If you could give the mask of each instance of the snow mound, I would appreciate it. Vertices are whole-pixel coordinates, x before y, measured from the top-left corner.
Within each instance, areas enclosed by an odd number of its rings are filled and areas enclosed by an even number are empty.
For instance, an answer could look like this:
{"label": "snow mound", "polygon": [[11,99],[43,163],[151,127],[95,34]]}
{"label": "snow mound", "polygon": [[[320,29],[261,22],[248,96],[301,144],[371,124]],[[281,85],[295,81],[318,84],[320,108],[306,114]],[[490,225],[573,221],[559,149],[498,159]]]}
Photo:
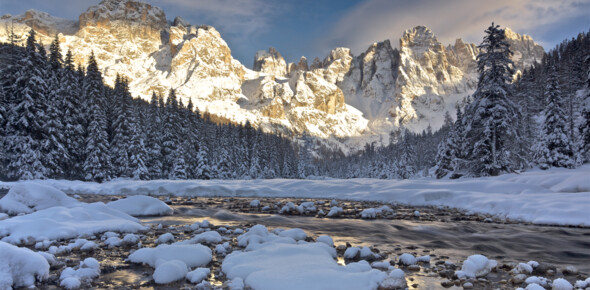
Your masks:
{"label": "snow mound", "polygon": [[552,284],[552,290],[571,290],[573,289],[573,285],[568,281],[562,278],[557,278],[559,279],[555,279]]}
{"label": "snow mound", "polygon": [[204,232],[200,234],[195,235],[193,238],[183,241],[175,243],[177,244],[197,244],[201,243],[210,244],[220,243],[222,240],[222,236],[216,231],[207,231],[209,232]]}
{"label": "snow mound", "polygon": [[288,237],[294,239],[295,241],[304,240],[307,238],[307,234],[302,230],[297,228],[293,228],[295,229],[286,230],[279,233],[279,237]]}
{"label": "snow mound", "polygon": [[392,209],[388,206],[384,205],[384,206],[377,208],[367,208],[362,211],[361,212],[361,218],[366,219],[374,219],[380,216],[386,216],[394,213]]}
{"label": "snow mound", "polygon": [[165,284],[180,280],[185,278],[188,273],[188,269],[186,264],[182,261],[178,260],[171,260],[159,264],[155,269],[153,276],[154,281],[158,284]]}
{"label": "snow mound", "polygon": [[280,243],[295,244],[296,242],[295,240],[289,237],[280,237],[276,235],[269,232],[265,226],[261,225],[256,225],[251,228],[245,233],[237,237],[237,243],[239,247],[245,247],[247,251],[254,250],[261,247],[265,243]]}
{"label": "snow mound", "polygon": [[381,287],[387,289],[405,289],[407,286],[405,278],[405,273],[400,269],[395,269],[390,272],[390,273],[385,280],[383,280],[380,284]]}
{"label": "snow mound", "polygon": [[112,209],[101,203],[86,204],[80,203],[79,205],[69,208],[58,206],[38,211],[27,215],[14,217],[6,220],[0,221],[0,236],[2,240],[14,244],[19,244],[24,242],[28,242],[74,238],[84,234],[91,235],[107,231],[130,232],[132,233],[140,231],[147,230],[147,228],[139,223],[139,220],[119,211]]}
{"label": "snow mound", "polygon": [[157,244],[163,244],[170,243],[175,241],[175,239],[172,233],[164,233],[157,238],[156,243]]}
{"label": "snow mound", "polygon": [[336,217],[340,215],[344,212],[342,207],[333,206],[330,210],[326,216],[329,217]]}
{"label": "snow mound", "polygon": [[320,242],[325,244],[331,247],[335,246],[334,245],[333,239],[329,236],[326,235],[322,235],[317,237],[316,242]]}
{"label": "snow mound", "polygon": [[34,287],[35,281],[37,280],[45,280],[49,275],[50,265],[43,255],[41,255],[26,248],[22,248],[0,241],[0,289],[11,289],[12,286],[19,287]]}
{"label": "snow mound", "polygon": [[400,255],[399,260],[400,264],[407,266],[413,265],[417,263],[417,261],[416,257],[411,254],[407,253],[402,253],[404,254]]}
{"label": "snow mound", "polygon": [[195,284],[199,283],[210,275],[210,269],[208,268],[196,268],[196,269],[186,274],[186,279]]}
{"label": "snow mound", "polygon": [[455,272],[458,278],[463,278],[465,277],[470,278],[483,277],[487,275],[498,263],[494,260],[490,260],[486,257],[482,255],[477,254],[468,257],[468,259],[464,261],[461,270]]}
{"label": "snow mound", "polygon": [[62,272],[60,276],[60,286],[61,286],[67,289],[77,289],[81,286],[82,282],[88,283],[93,279],[97,278],[100,274],[100,264],[96,259],[92,258],[87,258],[83,261],[79,263],[81,264],[74,268],[70,267],[65,268]]}
{"label": "snow mound", "polygon": [[106,205],[112,208],[126,213],[132,216],[150,216],[157,215],[161,216],[173,214],[173,209],[165,203],[156,198],[148,196],[140,195],[134,195],[136,196],[131,196],[115,201],[110,202]]}
{"label": "snow mound", "polygon": [[134,263],[141,263],[146,264],[154,268],[161,263],[173,260],[178,260],[184,262],[189,267],[195,267],[207,265],[212,260],[212,252],[209,248],[199,244],[195,245],[190,244],[186,245],[180,245],[175,244],[171,245],[160,245],[155,248],[143,248],[136,251],[129,255],[128,260]]}
{"label": "snow mound", "polygon": [[376,289],[382,281],[386,278],[387,274],[378,270],[372,269],[367,262],[368,267],[352,266],[339,266],[335,260],[336,250],[322,243],[287,244],[281,243],[266,243],[255,250],[243,252],[235,251],[228,255],[222,263],[222,269],[229,279],[242,278],[246,286],[256,289],[281,289],[285,290],[296,289]]}
{"label": "snow mound", "polygon": [[24,182],[13,185],[5,196],[0,201],[0,211],[14,215],[23,213],[27,214],[36,211],[58,206],[72,207],[81,203],[75,199],[68,196],[63,192],[53,187],[46,185],[29,182]]}
{"label": "snow mound", "polygon": [[525,281],[526,284],[532,284],[534,283],[544,287],[548,285],[550,281],[546,278],[544,277],[533,276],[529,276]]}
{"label": "snow mound", "polygon": [[359,247],[350,247],[346,249],[343,255],[344,258],[347,259],[354,259],[359,255],[360,249]]}

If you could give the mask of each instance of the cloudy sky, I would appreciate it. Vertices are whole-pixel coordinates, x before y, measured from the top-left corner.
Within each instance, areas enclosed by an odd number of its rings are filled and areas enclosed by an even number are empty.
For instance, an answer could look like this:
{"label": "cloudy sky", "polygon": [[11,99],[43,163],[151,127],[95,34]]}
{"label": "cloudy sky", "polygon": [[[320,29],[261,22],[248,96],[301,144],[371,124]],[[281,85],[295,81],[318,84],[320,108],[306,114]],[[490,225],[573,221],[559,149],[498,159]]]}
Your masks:
{"label": "cloudy sky", "polygon": [[[404,30],[419,25],[425,25],[431,29],[443,44],[453,43],[457,37],[477,44],[481,41],[485,28],[493,21],[502,26],[511,27],[514,31],[530,35],[547,49],[566,39],[590,30],[590,0],[386,0],[144,0],[149,3],[162,8],[170,21],[176,16],[181,16],[193,24],[208,24],[216,27],[229,44],[234,56],[246,65],[251,67],[255,52],[273,46],[289,61],[297,61],[303,54],[309,59],[325,57],[332,48],[340,46],[352,48],[354,55],[362,52],[373,42],[390,39],[395,46]],[[89,6],[98,4],[100,0],[0,0],[0,14],[18,14],[32,8],[65,18],[74,19]]]}

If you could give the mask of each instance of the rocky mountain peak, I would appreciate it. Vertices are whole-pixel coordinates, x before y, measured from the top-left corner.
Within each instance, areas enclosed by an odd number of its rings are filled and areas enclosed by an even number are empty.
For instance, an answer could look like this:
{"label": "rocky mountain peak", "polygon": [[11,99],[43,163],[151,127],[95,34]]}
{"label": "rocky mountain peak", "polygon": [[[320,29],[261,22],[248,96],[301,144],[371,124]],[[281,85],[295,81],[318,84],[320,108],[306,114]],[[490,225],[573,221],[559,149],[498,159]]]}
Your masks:
{"label": "rocky mountain peak", "polygon": [[[22,14],[14,16],[8,14],[2,16],[2,20],[6,22],[24,24],[30,28],[32,28],[43,35],[52,36],[58,33],[61,33],[70,35],[75,33],[77,29],[77,23],[74,21],[60,18],[49,15],[48,13],[32,9],[31,9]],[[41,40],[45,42],[45,39]]]}
{"label": "rocky mountain peak", "polygon": [[534,42],[531,36],[517,33],[510,29],[511,28],[505,27],[505,33],[506,39],[509,44],[511,49],[514,53],[512,59],[514,62],[517,69],[523,69],[524,67],[532,65],[534,61],[538,61],[542,60],[544,53],[545,53],[543,47]]}
{"label": "rocky mountain peak", "polygon": [[438,40],[432,31],[428,28],[424,26],[417,26],[413,28],[406,30],[403,34],[400,40],[400,48],[425,49],[429,48],[431,46],[439,44]]}
{"label": "rocky mountain peak", "polygon": [[82,13],[79,17],[80,28],[90,26],[109,27],[111,23],[120,21],[129,24],[148,26],[154,29],[166,29],[166,14],[160,9],[142,1],[130,0],[104,0],[97,5],[89,7],[86,12]]}
{"label": "rocky mountain peak", "polygon": [[254,61],[253,70],[265,73],[279,77],[285,77],[287,73],[287,65],[282,55],[274,48],[272,47],[267,51],[262,50],[257,52]]}

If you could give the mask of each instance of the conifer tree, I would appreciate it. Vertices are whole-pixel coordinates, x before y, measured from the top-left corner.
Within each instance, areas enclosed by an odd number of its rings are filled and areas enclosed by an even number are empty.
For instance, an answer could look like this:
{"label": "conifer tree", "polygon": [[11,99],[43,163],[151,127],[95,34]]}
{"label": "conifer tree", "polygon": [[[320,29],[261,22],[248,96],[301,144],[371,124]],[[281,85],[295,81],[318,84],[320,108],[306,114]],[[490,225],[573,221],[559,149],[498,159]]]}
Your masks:
{"label": "conifer tree", "polygon": [[107,123],[104,108],[105,97],[101,73],[100,72],[93,53],[92,53],[89,60],[83,84],[83,93],[85,98],[89,104],[89,121],[87,130],[85,160],[83,166],[83,170],[85,174],[84,180],[101,182],[110,179],[111,175],[111,162],[109,152],[108,154],[109,146],[107,132]]}
{"label": "conifer tree", "polygon": [[[138,180],[145,180],[149,179],[150,175],[149,171],[145,163],[147,159],[148,155],[145,145],[145,139],[146,139],[144,131],[139,129],[139,125],[137,121],[133,120],[130,124],[131,137],[131,141],[129,145],[129,170],[132,178]],[[138,106],[134,106],[133,112],[135,116],[139,115],[139,110]]]}
{"label": "conifer tree", "polygon": [[583,102],[582,118],[579,129],[581,141],[582,150],[585,156],[585,161],[590,163],[590,54],[584,59],[587,67],[586,78],[586,90],[584,95]]}
{"label": "conifer tree", "polygon": [[82,92],[76,70],[74,66],[72,53],[68,50],[64,61],[64,65],[59,76],[59,85],[57,93],[62,102],[61,108],[63,119],[63,137],[65,149],[69,158],[65,160],[64,168],[67,176],[71,178],[81,178],[85,176],[79,174],[82,172],[81,165],[84,160],[86,143],[85,141],[86,116],[84,113],[86,107],[86,103],[82,101]]}
{"label": "conifer tree", "polygon": [[113,107],[115,119],[112,123],[113,128],[110,148],[111,160],[113,167],[113,174],[118,177],[131,177],[132,173],[130,169],[129,160],[130,155],[129,150],[131,146],[131,139],[135,133],[131,129],[131,105],[132,99],[128,87],[127,80],[121,78],[117,74],[113,95],[114,103]]}
{"label": "conifer tree", "polygon": [[481,50],[477,58],[478,71],[480,75],[476,91],[473,95],[473,102],[465,112],[469,121],[466,132],[467,144],[472,145],[467,152],[466,161],[463,165],[470,175],[481,176],[497,175],[503,172],[512,172],[523,167],[523,159],[519,154],[518,145],[521,141],[519,130],[520,111],[510,98],[512,93],[511,82],[514,71],[512,62],[510,58],[512,53],[506,40],[504,30],[493,24],[486,31],[482,44],[478,46]]}
{"label": "conifer tree", "polygon": [[17,75],[13,91],[13,105],[8,113],[7,124],[8,129],[13,133],[5,138],[7,161],[7,177],[13,179],[36,179],[48,177],[49,173],[43,162],[43,157],[41,153],[41,144],[45,123],[44,108],[46,100],[47,84],[44,80],[46,64],[46,59],[37,51],[39,47],[35,40],[35,31],[31,30],[26,42],[26,52],[19,64],[22,69]]}
{"label": "conifer tree", "polygon": [[562,167],[571,168],[575,166],[575,162],[573,158],[573,151],[570,145],[570,141],[568,133],[566,117],[564,106],[564,99],[558,82],[557,73],[554,66],[550,67],[551,72],[545,92],[547,107],[545,111],[545,120],[543,128],[543,136],[540,155],[538,162],[542,169],[547,169],[551,167]]}

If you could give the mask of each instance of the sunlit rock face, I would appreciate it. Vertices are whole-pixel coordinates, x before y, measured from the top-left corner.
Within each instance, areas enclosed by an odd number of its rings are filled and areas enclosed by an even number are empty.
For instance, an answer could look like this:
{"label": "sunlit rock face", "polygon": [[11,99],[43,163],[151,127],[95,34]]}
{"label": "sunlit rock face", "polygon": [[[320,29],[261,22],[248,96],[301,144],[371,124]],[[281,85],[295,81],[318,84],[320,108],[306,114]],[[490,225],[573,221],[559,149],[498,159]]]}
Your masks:
{"label": "sunlit rock face", "polygon": [[268,51],[258,51],[255,56],[253,69],[260,72],[279,77],[285,77],[287,73],[287,65],[284,59],[281,55],[276,49],[271,47]]}
{"label": "sunlit rock face", "polygon": [[[305,131],[320,138],[336,138],[349,144],[363,144],[371,138],[386,136],[393,129],[403,126],[419,132],[429,125],[435,130],[442,125],[445,111],[454,112],[454,106],[475,89],[477,80],[476,59],[479,52],[477,46],[458,39],[453,45],[443,46],[430,29],[421,25],[405,31],[399,41],[399,45],[396,49],[389,40],[375,43],[355,57],[348,48],[334,48],[325,59],[314,58],[311,62],[304,56],[289,65],[275,48],[256,53],[252,71],[233,58],[230,49],[217,30],[210,26],[195,26],[178,16],[170,22],[162,10],[142,1],[126,0],[105,0],[83,12],[77,21],[58,18],[32,9],[18,16],[5,15],[0,18],[0,40],[7,42],[11,28],[17,36],[17,42],[23,44],[31,27],[38,31],[38,40],[47,46],[58,35],[63,51],[71,50],[76,63],[84,65],[93,52],[107,84],[113,85],[117,74],[129,78],[132,95],[148,100],[154,92],[165,96],[173,88],[185,105],[189,99],[200,109],[242,124],[248,120],[254,126],[267,131],[298,135]],[[543,49],[528,36],[515,33],[508,28],[505,33],[514,53],[513,58],[518,70],[543,58]]]}

